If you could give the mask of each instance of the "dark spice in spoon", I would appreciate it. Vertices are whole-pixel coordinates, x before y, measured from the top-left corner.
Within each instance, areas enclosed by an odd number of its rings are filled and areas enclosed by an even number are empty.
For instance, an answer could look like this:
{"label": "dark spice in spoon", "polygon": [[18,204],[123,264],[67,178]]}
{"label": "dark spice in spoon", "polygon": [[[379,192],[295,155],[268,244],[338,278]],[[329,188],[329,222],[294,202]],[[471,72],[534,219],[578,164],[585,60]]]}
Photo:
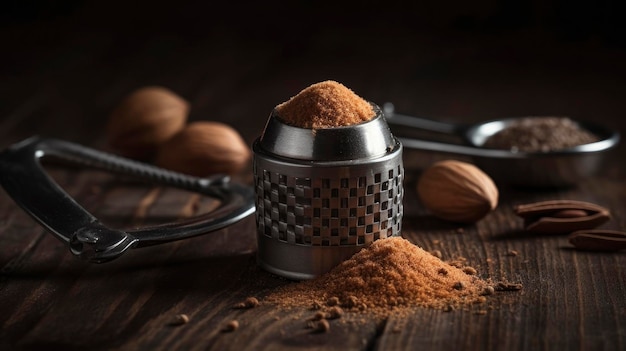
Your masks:
{"label": "dark spice in spoon", "polygon": [[598,141],[598,137],[594,135],[590,132],[580,127],[577,123],[566,117],[527,117],[515,122],[489,137],[485,142],[483,146],[489,148],[510,150],[516,152],[545,152],[565,149]]}

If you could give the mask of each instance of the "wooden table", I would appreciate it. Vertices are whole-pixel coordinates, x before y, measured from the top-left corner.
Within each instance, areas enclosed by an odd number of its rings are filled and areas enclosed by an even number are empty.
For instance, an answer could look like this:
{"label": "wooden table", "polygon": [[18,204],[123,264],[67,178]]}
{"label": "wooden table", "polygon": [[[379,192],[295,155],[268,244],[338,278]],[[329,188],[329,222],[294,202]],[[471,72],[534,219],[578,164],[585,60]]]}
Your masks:
{"label": "wooden table", "polygon": [[[611,209],[612,219],[602,227],[626,231],[626,167],[624,142],[613,151],[600,174],[570,189],[532,191],[500,186],[499,207],[480,222],[462,227],[432,218],[418,200],[414,185],[424,167],[445,156],[406,150],[404,237],[427,250],[440,250],[445,260],[462,256],[486,278],[522,283],[522,291],[497,293],[487,314],[421,309],[406,318],[396,317],[360,324],[332,322],[328,333],[311,333],[300,311],[287,311],[263,303],[262,297],[280,286],[293,283],[257,268],[254,217],[249,217],[225,229],[192,239],[130,251],[115,261],[100,265],[83,262],[27,215],[2,191],[0,202],[0,350],[290,350],[294,349],[345,350],[626,350],[626,253],[592,253],[572,250],[564,236],[537,236],[525,234],[512,208],[518,203],[554,199],[590,200]],[[161,85],[172,89],[191,103],[190,120],[217,120],[233,125],[250,145],[261,132],[271,109],[312,83],[328,79],[340,81],[361,96],[377,103],[393,102],[399,112],[459,123],[470,123],[504,116],[563,115],[596,121],[626,133],[623,104],[626,87],[626,50],[594,37],[566,41],[541,27],[503,32],[477,32],[424,29],[412,22],[394,21],[390,13],[364,14],[367,25],[330,16],[319,22],[284,15],[278,22],[271,11],[257,7],[236,15],[207,8],[126,7],[124,11],[84,1],[53,12],[54,16],[25,16],[0,30],[3,47],[0,69],[0,144],[2,148],[32,135],[60,138],[100,149],[107,149],[103,128],[113,107],[129,92],[144,85]],[[107,223],[123,227],[165,223],[206,210],[211,201],[183,191],[130,182],[98,171],[52,167],[49,174],[86,208]],[[231,308],[247,296],[258,296],[262,306],[247,311]],[[180,312],[190,316],[189,324],[170,326],[169,321]],[[220,331],[224,325],[235,318],[241,326],[231,334]],[[234,179],[252,183],[251,165]],[[311,9],[312,15],[329,14]]]}

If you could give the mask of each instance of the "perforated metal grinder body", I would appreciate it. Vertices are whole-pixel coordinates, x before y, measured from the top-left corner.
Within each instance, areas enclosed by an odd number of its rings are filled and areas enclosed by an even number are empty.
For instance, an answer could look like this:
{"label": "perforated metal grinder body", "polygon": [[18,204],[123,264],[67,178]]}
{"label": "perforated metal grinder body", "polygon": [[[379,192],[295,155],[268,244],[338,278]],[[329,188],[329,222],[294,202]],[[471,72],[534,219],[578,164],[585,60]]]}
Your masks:
{"label": "perforated metal grinder body", "polygon": [[263,133],[253,144],[254,156],[253,168],[256,197],[256,215],[258,246],[258,263],[265,270],[290,279],[298,280],[311,279],[326,272],[376,240],[400,235],[403,211],[403,180],[402,145],[392,134],[379,107],[372,103],[376,116],[369,121],[354,125],[320,129],[299,128],[285,124],[277,116],[275,110],[271,113]]}

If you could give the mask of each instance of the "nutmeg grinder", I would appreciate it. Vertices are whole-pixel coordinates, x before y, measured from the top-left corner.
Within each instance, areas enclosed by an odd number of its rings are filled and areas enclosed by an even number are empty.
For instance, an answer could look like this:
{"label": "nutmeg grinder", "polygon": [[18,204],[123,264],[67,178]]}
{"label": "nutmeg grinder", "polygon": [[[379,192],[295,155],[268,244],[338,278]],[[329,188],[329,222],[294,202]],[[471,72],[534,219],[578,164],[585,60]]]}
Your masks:
{"label": "nutmeg grinder", "polygon": [[254,158],[253,162],[258,250],[257,258],[260,266],[267,271],[294,280],[310,279],[325,273],[375,240],[400,235],[403,210],[403,181],[402,144],[392,135],[381,109],[371,102],[375,117],[368,121],[352,125],[319,129],[303,128],[285,124],[273,109],[262,133],[253,143]]}

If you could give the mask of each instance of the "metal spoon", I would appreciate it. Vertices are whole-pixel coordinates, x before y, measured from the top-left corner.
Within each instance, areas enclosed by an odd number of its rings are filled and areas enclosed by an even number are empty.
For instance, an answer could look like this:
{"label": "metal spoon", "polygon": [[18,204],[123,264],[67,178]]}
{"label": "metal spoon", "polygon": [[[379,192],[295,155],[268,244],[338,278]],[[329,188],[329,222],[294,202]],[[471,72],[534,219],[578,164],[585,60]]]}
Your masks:
{"label": "metal spoon", "polygon": [[599,137],[599,141],[562,150],[543,152],[517,152],[509,150],[491,149],[483,147],[487,138],[509,126],[520,118],[508,118],[488,121],[472,125],[459,125],[399,114],[395,113],[393,104],[388,102],[383,105],[383,111],[390,127],[394,132],[401,132],[403,127],[457,136],[463,140],[465,144],[454,144],[403,137],[397,137],[405,148],[452,154],[471,157],[476,165],[488,174],[497,182],[515,186],[541,188],[574,186],[597,173],[603,164],[607,151],[616,147],[620,139],[619,132],[591,122],[575,121],[583,128]]}

